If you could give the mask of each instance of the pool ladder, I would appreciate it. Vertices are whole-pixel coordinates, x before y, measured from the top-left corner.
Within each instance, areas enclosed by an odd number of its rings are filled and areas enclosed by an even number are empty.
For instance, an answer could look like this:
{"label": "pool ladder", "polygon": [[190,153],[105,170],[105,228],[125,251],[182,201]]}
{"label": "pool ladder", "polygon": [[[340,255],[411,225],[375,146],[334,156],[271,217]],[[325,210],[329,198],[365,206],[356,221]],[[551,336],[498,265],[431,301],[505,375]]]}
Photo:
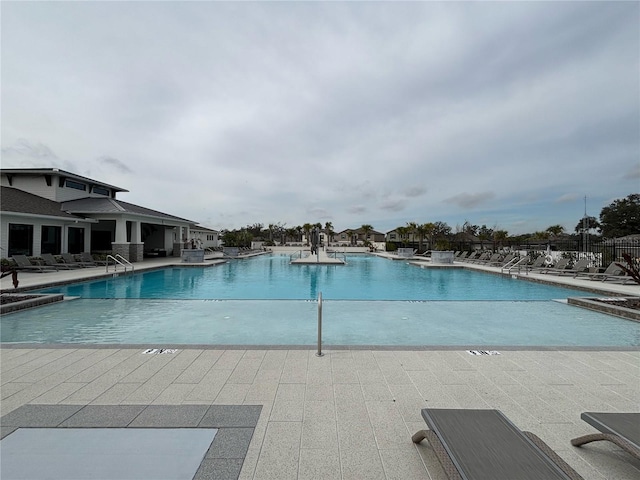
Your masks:
{"label": "pool ladder", "polygon": [[108,274],[109,268],[109,259],[113,260],[114,271],[117,271],[117,265],[122,265],[126,274],[127,268],[130,267],[133,274],[134,270],[134,266],[129,261],[119,254],[114,255],[116,256],[111,255],[107,255],[106,262],[106,271]]}

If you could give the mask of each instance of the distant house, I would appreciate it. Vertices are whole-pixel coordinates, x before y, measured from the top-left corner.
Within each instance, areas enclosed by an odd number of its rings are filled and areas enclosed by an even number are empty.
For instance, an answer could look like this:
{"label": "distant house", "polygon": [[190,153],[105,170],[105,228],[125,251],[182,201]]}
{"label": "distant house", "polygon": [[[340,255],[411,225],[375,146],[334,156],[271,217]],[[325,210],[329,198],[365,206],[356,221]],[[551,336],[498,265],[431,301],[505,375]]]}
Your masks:
{"label": "distant house", "polygon": [[372,242],[385,242],[385,234],[374,230],[372,230],[365,235],[365,233],[362,228],[357,228],[355,229],[347,229],[334,234],[333,237],[335,241],[341,244],[345,244],[354,245],[363,244],[367,241]]}
{"label": "distant house", "polygon": [[191,238],[190,229],[196,225],[193,221],[118,200],[116,195],[127,190],[56,168],[28,168],[24,169],[0,169],[1,202],[0,207],[0,256],[7,258],[17,254],[37,256],[43,253],[79,253],[84,251],[117,253],[130,261],[141,261],[145,251],[161,251],[170,255],[180,255],[182,244]]}

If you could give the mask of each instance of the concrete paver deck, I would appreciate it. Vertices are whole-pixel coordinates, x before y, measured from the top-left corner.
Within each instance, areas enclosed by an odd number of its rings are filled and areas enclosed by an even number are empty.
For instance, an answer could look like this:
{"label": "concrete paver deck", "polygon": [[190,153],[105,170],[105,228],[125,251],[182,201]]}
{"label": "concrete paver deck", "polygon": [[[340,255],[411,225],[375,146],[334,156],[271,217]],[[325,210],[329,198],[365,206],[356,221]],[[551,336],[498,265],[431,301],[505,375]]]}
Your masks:
{"label": "concrete paver deck", "polygon": [[[571,447],[570,439],[593,430],[579,418],[582,411],[638,412],[640,397],[640,351],[504,351],[499,355],[475,356],[463,351],[413,351],[333,350],[318,358],[311,350],[268,350],[181,349],[174,354],[146,355],[138,348],[3,348],[0,352],[2,380],[0,413],[4,415],[24,405],[185,405],[263,405],[240,475],[240,479],[395,479],[446,478],[426,440],[418,446],[411,442],[411,434],[426,427],[420,415],[420,408],[498,408],[520,428],[536,433],[587,479],[636,479],[640,474],[640,463],[618,448],[604,442],[581,448]],[[170,416],[165,427],[174,426]]]}

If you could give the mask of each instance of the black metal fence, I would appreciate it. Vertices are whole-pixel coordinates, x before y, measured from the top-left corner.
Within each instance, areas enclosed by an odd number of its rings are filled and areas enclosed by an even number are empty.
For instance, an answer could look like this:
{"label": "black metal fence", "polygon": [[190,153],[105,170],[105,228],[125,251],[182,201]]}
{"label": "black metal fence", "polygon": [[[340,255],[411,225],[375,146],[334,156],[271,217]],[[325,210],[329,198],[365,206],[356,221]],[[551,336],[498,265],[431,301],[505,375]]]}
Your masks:
{"label": "black metal fence", "polygon": [[[599,267],[607,267],[612,261],[623,262],[623,254],[628,254],[635,262],[640,262],[640,240],[628,240],[624,239],[614,240],[602,240],[598,237],[585,239],[578,238],[544,241],[533,241],[527,242],[506,240],[499,242],[482,242],[454,241],[450,240],[436,244],[436,249],[440,250],[469,251],[480,249],[495,251],[516,251],[525,252],[529,255],[534,257],[541,254],[545,254],[550,251],[559,253],[563,257],[568,257],[575,261],[584,258],[592,260],[593,265]],[[418,249],[418,242],[406,242],[401,246]],[[431,249],[427,241],[422,244],[422,251]]]}

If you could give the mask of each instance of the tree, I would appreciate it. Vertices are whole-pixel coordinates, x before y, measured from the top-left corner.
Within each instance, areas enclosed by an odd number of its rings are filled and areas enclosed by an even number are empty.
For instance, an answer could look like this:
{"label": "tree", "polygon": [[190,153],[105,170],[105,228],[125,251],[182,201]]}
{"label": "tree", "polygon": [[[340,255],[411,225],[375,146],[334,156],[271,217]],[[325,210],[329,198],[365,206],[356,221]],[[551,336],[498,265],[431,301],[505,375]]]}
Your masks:
{"label": "tree", "polygon": [[550,233],[552,236],[556,237],[560,235],[564,232],[564,227],[558,224],[557,225],[553,225],[547,228],[546,232]]}
{"label": "tree", "polygon": [[578,223],[575,228],[575,232],[581,234],[588,232],[592,230],[596,230],[600,229],[600,224],[596,218],[592,216],[586,216],[581,219]]}
{"label": "tree", "polygon": [[402,243],[403,247],[405,246],[404,239],[406,238],[404,237],[408,235],[409,229],[406,227],[402,226],[396,228],[396,231],[398,234]]}
{"label": "tree", "polygon": [[487,226],[483,224],[482,227],[479,228],[477,232],[477,236],[480,241],[481,247],[482,249],[485,241],[489,241],[492,239],[493,235],[493,229],[488,228]]}
{"label": "tree", "polygon": [[424,224],[420,226],[421,231],[425,233],[424,234],[427,238],[428,236],[429,244],[429,249],[433,249],[433,237],[436,227],[434,223],[429,222]]}
{"label": "tree", "polygon": [[368,238],[373,228],[370,224],[365,224],[361,226],[361,230],[363,234],[364,239],[364,243],[366,246],[369,242]]}
{"label": "tree", "polygon": [[600,214],[600,224],[603,237],[608,238],[613,238],[640,233],[640,194],[636,193],[627,196],[626,198],[614,200],[611,204],[603,208]]}
{"label": "tree", "polygon": [[306,245],[309,246],[310,244],[310,233],[313,227],[314,226],[309,223],[305,223],[302,227],[306,237]]}
{"label": "tree", "polygon": [[494,243],[498,244],[498,246],[502,248],[504,242],[507,240],[508,236],[508,232],[505,230],[494,230],[493,235],[493,237]]}
{"label": "tree", "polygon": [[333,239],[334,232],[332,222],[328,221],[326,222],[325,223],[325,228],[324,226],[326,237],[327,235],[327,247]]}

